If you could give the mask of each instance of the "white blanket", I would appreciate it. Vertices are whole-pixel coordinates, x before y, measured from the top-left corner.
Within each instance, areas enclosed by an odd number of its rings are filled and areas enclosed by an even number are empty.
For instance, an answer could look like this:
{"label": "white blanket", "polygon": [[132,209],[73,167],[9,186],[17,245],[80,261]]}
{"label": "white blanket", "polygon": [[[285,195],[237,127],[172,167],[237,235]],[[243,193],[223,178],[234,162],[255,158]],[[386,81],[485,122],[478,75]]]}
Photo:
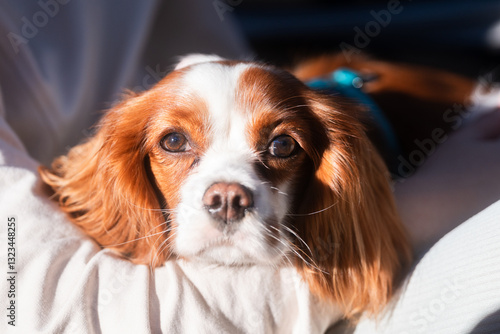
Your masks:
{"label": "white blanket", "polygon": [[[151,21],[158,7],[156,1],[117,0],[102,2],[72,0],[16,1],[0,0],[0,265],[2,269],[0,283],[0,333],[323,333],[338,316],[336,310],[319,307],[311,297],[305,285],[291,268],[243,267],[238,269],[179,262],[170,262],[153,272],[146,266],[134,265],[99,247],[79,232],[44,194],[36,170],[39,161],[47,162],[86,135],[83,131],[95,121],[98,111],[115,98],[123,87],[146,86],[153,83],[156,65],[143,65],[149,39]],[[430,250],[418,264],[393,308],[379,322],[362,318],[355,333],[469,333],[481,322],[488,327],[500,308],[500,201],[451,232]],[[171,55],[189,52],[206,52],[211,50],[186,46],[171,31],[169,43],[179,42],[170,48]],[[15,262],[8,268],[9,233],[15,244]],[[213,28],[224,39],[230,34],[224,29],[235,28],[220,20],[222,26]],[[205,8],[204,15],[220,16],[210,2],[199,2]],[[195,25],[201,18],[193,14],[192,23],[184,17],[176,24]],[[187,15],[192,8],[179,2],[178,9]],[[15,238],[7,225],[15,220]],[[176,21],[176,13],[170,13],[170,19]]]}

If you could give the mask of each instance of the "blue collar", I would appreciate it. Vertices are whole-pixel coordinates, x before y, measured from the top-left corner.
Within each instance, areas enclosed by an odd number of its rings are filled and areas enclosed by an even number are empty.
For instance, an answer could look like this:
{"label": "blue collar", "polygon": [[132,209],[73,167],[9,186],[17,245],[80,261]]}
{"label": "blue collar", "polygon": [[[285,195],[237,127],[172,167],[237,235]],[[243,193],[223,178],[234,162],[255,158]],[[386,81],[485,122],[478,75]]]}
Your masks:
{"label": "blue collar", "polygon": [[363,92],[361,88],[366,80],[358,73],[350,69],[344,68],[340,68],[330,73],[326,78],[315,79],[306,83],[310,88],[339,94],[345,97],[353,100],[368,108],[371,118],[380,129],[383,135],[384,144],[389,151],[396,157],[401,154],[401,149],[397,137],[391,124],[385,115],[371,98],[370,96]]}

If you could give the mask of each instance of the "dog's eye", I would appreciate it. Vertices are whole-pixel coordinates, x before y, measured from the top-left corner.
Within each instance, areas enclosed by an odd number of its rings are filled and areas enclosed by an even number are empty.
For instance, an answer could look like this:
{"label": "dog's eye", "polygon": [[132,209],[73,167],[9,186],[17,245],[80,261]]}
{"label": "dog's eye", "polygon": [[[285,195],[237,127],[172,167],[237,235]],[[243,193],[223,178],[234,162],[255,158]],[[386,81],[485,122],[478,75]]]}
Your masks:
{"label": "dog's eye", "polygon": [[295,151],[296,145],[296,141],[288,135],[282,135],[275,138],[270,144],[268,150],[270,154],[276,157],[283,158],[289,157]]}
{"label": "dog's eye", "polygon": [[162,139],[161,144],[162,148],[167,151],[172,152],[184,152],[189,150],[190,148],[189,143],[187,139],[183,134],[174,132],[168,134]]}

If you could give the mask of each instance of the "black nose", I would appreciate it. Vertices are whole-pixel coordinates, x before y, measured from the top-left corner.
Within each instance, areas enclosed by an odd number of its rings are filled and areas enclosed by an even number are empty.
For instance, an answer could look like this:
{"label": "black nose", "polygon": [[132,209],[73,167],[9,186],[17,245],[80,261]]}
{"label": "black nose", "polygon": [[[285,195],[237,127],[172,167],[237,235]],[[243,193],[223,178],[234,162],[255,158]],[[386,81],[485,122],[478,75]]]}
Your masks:
{"label": "black nose", "polygon": [[253,197],[251,191],[242,185],[235,183],[229,183],[222,182],[211,185],[206,191],[202,200],[205,208],[214,219],[226,223],[236,222],[241,220],[244,217],[246,210],[253,206]]}

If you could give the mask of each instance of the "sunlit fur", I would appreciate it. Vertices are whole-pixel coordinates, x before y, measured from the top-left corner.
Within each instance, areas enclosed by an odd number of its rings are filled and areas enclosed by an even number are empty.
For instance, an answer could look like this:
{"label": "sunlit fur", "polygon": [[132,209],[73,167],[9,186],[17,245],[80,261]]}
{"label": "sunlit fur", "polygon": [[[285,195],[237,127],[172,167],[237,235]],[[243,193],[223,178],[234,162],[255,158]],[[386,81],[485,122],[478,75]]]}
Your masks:
{"label": "sunlit fur", "polygon": [[[207,257],[216,262],[227,265],[259,263],[260,257],[273,266],[294,265],[319,299],[336,302],[348,318],[365,311],[375,314],[386,305],[392,294],[394,280],[411,258],[404,229],[398,217],[389,184],[387,170],[358,120],[361,111],[335,97],[326,96],[309,89],[290,74],[272,67],[251,63],[230,62],[212,56],[207,58],[200,55],[182,60],[181,65],[151,90],[138,94],[131,94],[107,113],[97,127],[95,136],[55,160],[50,169],[40,167],[41,178],[53,189],[61,207],[76,225],[103,247],[111,248],[134,262],[159,266],[168,260],[182,257],[191,260]],[[237,168],[227,167],[230,181],[242,182],[262,198],[231,233],[223,236],[227,244],[219,252],[210,237],[198,231],[198,227],[213,234],[220,233],[196,201],[217,172],[203,170],[232,157]],[[233,93],[213,91],[208,98],[193,88],[185,78],[197,71],[204,81],[204,71],[212,71],[208,77],[231,73],[235,79]],[[300,148],[290,159],[275,159],[265,151],[271,138],[283,134],[293,137]],[[193,147],[190,152],[179,154],[166,153],[159,143],[171,129],[183,129]],[[191,223],[178,208],[193,207],[197,229],[185,229]],[[225,122],[228,133],[223,137],[221,125],[216,122]],[[226,250],[234,253],[229,261],[223,258]],[[234,100],[227,104],[221,103],[221,98]],[[225,157],[226,147],[233,151]],[[219,141],[219,151],[212,146]]]}
{"label": "sunlit fur", "polygon": [[[410,252],[404,230],[397,213],[391,190],[388,184],[386,167],[374,148],[367,139],[362,127],[351,115],[339,110],[345,110],[328,98],[312,94],[309,99],[312,109],[322,122],[328,138],[328,143],[321,155],[321,160],[316,163],[315,171],[302,202],[300,211],[295,223],[302,237],[311,249],[312,258],[319,268],[311,268],[299,262],[299,268],[310,284],[311,289],[319,295],[330,295],[345,308],[345,313],[350,316],[367,309],[374,314],[382,308],[391,296],[394,277],[410,259]],[[304,215],[309,212],[318,212],[313,215]]]}

